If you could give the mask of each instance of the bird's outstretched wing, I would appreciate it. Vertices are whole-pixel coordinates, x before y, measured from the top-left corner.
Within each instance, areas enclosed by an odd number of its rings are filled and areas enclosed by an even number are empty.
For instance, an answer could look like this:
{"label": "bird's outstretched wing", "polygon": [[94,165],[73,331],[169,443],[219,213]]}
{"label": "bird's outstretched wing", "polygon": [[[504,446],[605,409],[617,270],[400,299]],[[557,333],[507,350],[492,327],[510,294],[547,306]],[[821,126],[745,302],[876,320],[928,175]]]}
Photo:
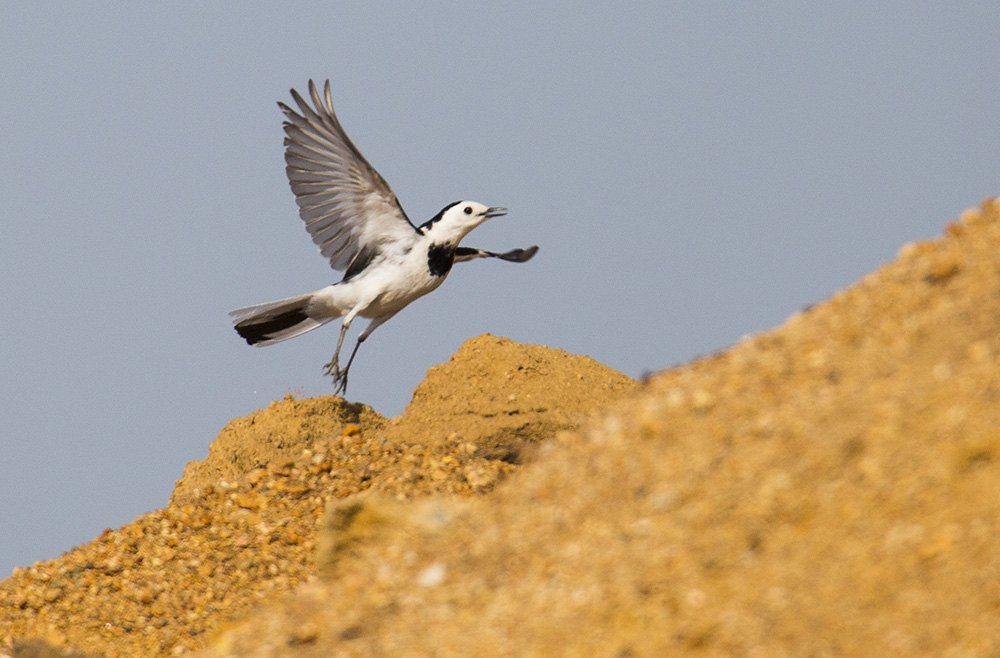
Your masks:
{"label": "bird's outstretched wing", "polygon": [[499,258],[506,261],[521,263],[528,261],[538,252],[538,246],[532,246],[526,249],[515,249],[502,253],[497,253],[470,247],[457,247],[455,254],[455,262],[462,262],[478,258]]}
{"label": "bird's outstretched wing", "polygon": [[279,106],[288,119],[284,123],[286,172],[307,230],[323,255],[335,270],[359,269],[358,258],[369,261],[378,253],[395,248],[406,249],[420,234],[409,220],[387,182],[368,162],[346,134],[334,112],[328,79],[324,87],[325,102],[321,99],[315,84],[310,79],[309,90],[312,106],[293,88],[291,94],[302,114],[280,101]]}

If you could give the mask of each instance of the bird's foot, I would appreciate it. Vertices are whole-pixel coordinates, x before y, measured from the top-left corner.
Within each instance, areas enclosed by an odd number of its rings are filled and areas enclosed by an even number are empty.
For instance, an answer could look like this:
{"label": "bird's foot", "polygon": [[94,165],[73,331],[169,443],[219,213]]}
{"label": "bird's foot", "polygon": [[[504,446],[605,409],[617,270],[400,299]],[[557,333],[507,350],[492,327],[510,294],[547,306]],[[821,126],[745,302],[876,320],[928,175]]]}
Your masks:
{"label": "bird's foot", "polygon": [[346,394],[347,386],[347,369],[341,370],[336,359],[324,365],[324,374],[332,377],[335,388],[334,395],[342,395]]}
{"label": "bird's foot", "polygon": [[334,375],[333,383],[335,387],[334,395],[342,396],[346,395],[348,382],[347,375],[347,369]]}

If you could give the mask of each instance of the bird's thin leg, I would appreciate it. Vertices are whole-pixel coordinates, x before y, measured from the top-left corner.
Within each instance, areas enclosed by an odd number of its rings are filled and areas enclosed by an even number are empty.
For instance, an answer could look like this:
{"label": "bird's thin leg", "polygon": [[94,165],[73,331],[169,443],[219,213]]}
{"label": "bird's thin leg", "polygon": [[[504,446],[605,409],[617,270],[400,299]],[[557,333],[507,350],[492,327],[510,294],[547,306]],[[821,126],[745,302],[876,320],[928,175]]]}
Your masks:
{"label": "bird's thin leg", "polygon": [[344,339],[346,333],[350,326],[350,322],[345,318],[339,337],[336,349],[331,361],[324,366],[324,374],[334,377],[334,383],[337,383],[341,377],[339,366],[339,355]]}
{"label": "bird's thin leg", "polygon": [[348,381],[348,373],[359,347],[364,340],[365,339],[359,336],[345,368],[339,373],[339,384],[336,389],[334,395],[342,395],[346,394]]}
{"label": "bird's thin leg", "polygon": [[339,371],[339,375],[335,380],[339,385],[335,392],[336,396],[346,394],[348,372],[360,346],[376,328],[394,316],[396,312],[388,314],[373,319],[365,329],[360,334],[346,366],[342,371]]}

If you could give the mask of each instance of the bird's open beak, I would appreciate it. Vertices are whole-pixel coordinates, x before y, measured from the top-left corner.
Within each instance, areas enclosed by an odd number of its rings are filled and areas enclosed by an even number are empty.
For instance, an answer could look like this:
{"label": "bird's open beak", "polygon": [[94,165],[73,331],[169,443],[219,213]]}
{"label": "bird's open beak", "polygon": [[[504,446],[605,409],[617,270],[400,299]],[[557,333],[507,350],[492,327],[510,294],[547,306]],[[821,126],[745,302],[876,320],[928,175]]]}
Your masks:
{"label": "bird's open beak", "polygon": [[484,217],[489,218],[505,215],[507,213],[507,209],[503,207],[490,207],[482,213]]}

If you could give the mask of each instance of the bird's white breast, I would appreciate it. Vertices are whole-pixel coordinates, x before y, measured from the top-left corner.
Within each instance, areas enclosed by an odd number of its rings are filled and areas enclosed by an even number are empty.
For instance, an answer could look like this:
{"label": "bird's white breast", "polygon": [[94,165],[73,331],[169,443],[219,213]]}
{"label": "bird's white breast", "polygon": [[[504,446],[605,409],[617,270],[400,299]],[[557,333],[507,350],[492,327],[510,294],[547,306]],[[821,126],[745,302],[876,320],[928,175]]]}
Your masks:
{"label": "bird's white breast", "polygon": [[422,239],[404,253],[399,252],[386,256],[380,256],[353,279],[329,286],[321,291],[316,300],[330,315],[338,317],[363,303],[359,316],[373,318],[399,311],[413,301],[439,287],[447,276],[432,276],[428,268],[427,244]]}

